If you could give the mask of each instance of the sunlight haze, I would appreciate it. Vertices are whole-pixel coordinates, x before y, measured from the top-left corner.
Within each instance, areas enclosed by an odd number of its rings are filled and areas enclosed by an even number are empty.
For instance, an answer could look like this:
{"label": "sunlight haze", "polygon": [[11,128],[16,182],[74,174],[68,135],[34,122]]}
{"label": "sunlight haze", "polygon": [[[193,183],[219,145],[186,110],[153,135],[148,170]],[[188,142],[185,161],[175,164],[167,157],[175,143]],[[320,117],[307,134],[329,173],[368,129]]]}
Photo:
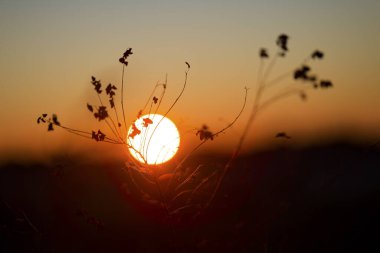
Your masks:
{"label": "sunlight haze", "polygon": [[[126,69],[125,90],[127,121],[131,123],[146,100],[155,84],[168,76],[168,86],[162,108],[167,109],[180,91],[184,81],[185,61],[191,64],[187,87],[182,97],[169,116],[177,125],[182,136],[191,143],[198,143],[195,129],[207,124],[212,131],[217,131],[232,121],[241,108],[244,97],[244,86],[249,88],[247,106],[242,116],[231,129],[206,145],[205,149],[225,150],[225,143],[235,144],[249,115],[256,83],[259,64],[258,50],[264,46],[273,55],[276,49],[275,40],[281,32],[289,35],[289,53],[287,57],[279,60],[272,73],[270,79],[298,66],[315,48],[325,52],[325,58],[312,66],[318,74],[333,81],[334,88],[326,90],[311,90],[308,94],[308,100],[303,102],[296,96],[282,100],[261,114],[253,124],[245,149],[257,148],[272,143],[277,132],[285,131],[294,137],[295,142],[309,138],[313,139],[320,134],[356,130],[374,142],[380,138],[380,52],[379,48],[380,0],[346,1],[277,0],[237,1],[93,1],[1,0],[0,5],[0,63],[1,133],[0,151],[21,150],[47,151],[52,147],[90,143],[63,131],[47,132],[45,126],[37,125],[36,120],[43,113],[56,113],[61,121],[72,127],[90,130],[102,127],[86,109],[86,103],[97,103],[97,98],[90,83],[90,77],[94,75],[106,84],[110,82],[119,87],[121,80],[121,66],[118,60],[127,47],[134,48]],[[292,82],[291,77],[283,82]]]}

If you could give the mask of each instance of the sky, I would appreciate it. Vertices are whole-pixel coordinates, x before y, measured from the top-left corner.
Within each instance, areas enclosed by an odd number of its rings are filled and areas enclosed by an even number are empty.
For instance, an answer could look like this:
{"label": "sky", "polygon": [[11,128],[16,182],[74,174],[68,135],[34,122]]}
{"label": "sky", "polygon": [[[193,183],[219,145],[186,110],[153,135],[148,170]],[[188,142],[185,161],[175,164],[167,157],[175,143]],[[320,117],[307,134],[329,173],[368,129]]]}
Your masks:
{"label": "sky", "polygon": [[[196,145],[195,129],[207,124],[214,133],[231,122],[239,111],[244,101],[244,86],[249,88],[246,109],[234,126],[204,148],[229,151],[236,143],[248,118],[257,86],[259,63],[258,50],[264,46],[273,55],[276,49],[275,41],[278,35],[284,33],[289,35],[289,53],[286,58],[278,60],[268,80],[297,67],[314,49],[321,49],[325,54],[323,61],[313,63],[313,69],[320,77],[333,80],[334,88],[326,90],[311,90],[308,94],[308,99],[305,103],[296,96],[281,100],[261,114],[254,123],[247,138],[245,149],[250,150],[277,142],[274,137],[277,132],[284,131],[291,135],[293,143],[301,143],[305,140],[317,139],[321,134],[346,132],[365,135],[369,142],[380,140],[380,52],[379,48],[380,42],[380,2],[376,0],[355,1],[351,0],[303,0],[197,1],[158,1],[148,0],[132,1],[68,0],[64,1],[42,0],[0,0],[0,97],[1,101],[0,150],[2,154],[18,151],[45,153],[53,148],[74,147],[90,142],[62,131],[47,132],[45,127],[36,124],[37,117],[44,113],[56,113],[63,124],[76,128],[88,130],[102,128],[86,109],[86,103],[97,103],[97,98],[90,85],[90,77],[94,75],[106,83],[110,82],[119,87],[121,82],[121,66],[118,59],[127,48],[132,47],[134,54],[130,57],[125,78],[126,84],[125,89],[127,121],[132,122],[138,111],[144,104],[155,84],[168,78],[167,92],[162,108],[168,108],[180,91],[183,84],[186,60],[191,64],[187,86],[184,95],[168,116],[176,123],[187,146]],[[290,78],[284,80],[279,87],[293,84]],[[268,91],[268,97],[278,91]]]}

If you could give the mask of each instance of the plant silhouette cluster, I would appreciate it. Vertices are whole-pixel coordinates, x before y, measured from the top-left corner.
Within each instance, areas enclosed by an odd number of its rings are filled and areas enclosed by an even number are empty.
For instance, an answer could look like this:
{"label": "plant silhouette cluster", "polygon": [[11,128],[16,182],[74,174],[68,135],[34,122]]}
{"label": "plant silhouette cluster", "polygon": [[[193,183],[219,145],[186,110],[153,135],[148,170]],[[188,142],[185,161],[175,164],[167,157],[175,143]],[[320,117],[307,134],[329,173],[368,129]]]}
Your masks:
{"label": "plant silhouette cluster", "polygon": [[51,114],[53,115],[49,118],[47,118],[48,114],[45,113],[38,117],[37,122],[38,124],[43,123],[48,124],[48,131],[53,131],[54,129],[53,125],[57,126],[59,126],[61,125],[56,114]]}
{"label": "plant silhouette cluster", "polygon": [[207,125],[203,125],[201,129],[198,130],[196,134],[198,137],[198,134],[201,141],[204,140],[208,140],[208,139],[212,140],[214,139],[214,135],[213,134],[209,129]]}
{"label": "plant silhouette cluster", "polygon": [[[205,123],[195,134],[201,141],[181,159],[170,173],[158,174],[154,167],[148,165],[145,158],[149,148],[151,140],[148,136],[141,136],[144,145],[138,150],[131,145],[130,141],[138,135],[143,135],[142,129],[152,127],[153,118],[144,116],[142,125],[138,125],[134,121],[127,129],[123,98],[125,68],[128,66],[129,57],[133,54],[131,48],[126,49],[119,61],[122,65],[120,104],[123,118],[119,118],[119,109],[115,100],[118,89],[116,85],[109,83],[105,88],[100,80],[92,76],[91,81],[99,101],[98,105],[87,103],[87,108],[99,122],[104,122],[111,134],[107,134],[103,129],[87,131],[79,130],[62,125],[54,114],[49,119],[45,113],[37,119],[37,123],[43,123],[48,124],[48,130],[52,131],[55,127],[59,127],[71,133],[100,142],[107,142],[115,144],[122,144],[136,152],[145,163],[138,162],[130,156],[124,168],[128,179],[124,186],[129,194],[135,195],[148,203],[162,206],[165,211],[170,222],[180,221],[185,217],[195,218],[205,209],[209,207],[216,195],[225,176],[234,161],[241,151],[244,142],[258,114],[271,105],[289,96],[297,95],[303,100],[307,99],[306,90],[319,88],[324,89],[332,87],[333,83],[327,79],[319,79],[312,71],[310,61],[322,60],[325,56],[321,50],[315,50],[299,65],[289,71],[269,80],[276,61],[286,57],[289,52],[289,36],[285,34],[280,34],[275,42],[278,51],[272,56],[267,48],[258,49],[260,62],[258,73],[257,88],[253,95],[253,105],[237,144],[228,162],[220,169],[210,168],[202,164],[195,167],[186,167],[185,162],[192,154],[208,141],[212,140],[233,126],[241,116],[245,108],[247,100],[248,88],[244,88],[244,99],[241,107],[236,116],[228,125],[213,133]],[[144,106],[138,111],[136,119],[140,119],[144,114],[155,115],[159,110],[167,89],[167,76],[163,83],[157,83],[154,87]],[[278,93],[271,92],[264,101],[263,95],[269,91],[271,87],[281,84],[286,77],[291,77],[294,81],[308,84],[310,86],[294,87],[294,83]],[[167,110],[162,114],[165,118],[180,99],[186,87],[190,64],[185,61],[186,67],[185,76],[182,89]],[[275,138],[292,139],[289,135],[283,131],[276,134]],[[101,96],[104,89],[109,105],[105,105]],[[153,135],[158,125],[153,128]]]}
{"label": "plant silhouette cluster", "polygon": [[[215,197],[226,174],[234,161],[240,153],[247,136],[251,129],[253,123],[256,119],[257,115],[259,114],[268,107],[289,96],[298,95],[304,102],[307,98],[306,90],[310,88],[320,88],[324,89],[333,87],[332,81],[325,79],[319,79],[316,74],[311,74],[311,67],[308,61],[322,60],[324,57],[324,53],[318,49],[313,51],[300,65],[287,72],[276,77],[271,80],[268,80],[278,59],[281,58],[285,58],[289,51],[289,36],[286,34],[280,34],[276,40],[277,52],[272,58],[267,48],[261,48],[259,51],[260,64],[257,76],[257,88],[254,94],[253,105],[251,109],[249,117],[245,124],[245,126],[236,146],[229,160],[225,165],[222,171],[218,177],[216,185],[213,189],[211,196],[206,206],[210,205]],[[277,93],[271,93],[269,97],[265,100],[263,100],[263,95],[270,91],[271,87],[281,84],[286,78],[292,76],[295,82],[302,82],[312,85],[305,88],[301,88],[294,87],[294,84],[289,86]],[[286,132],[278,132],[275,137],[285,139],[292,139]],[[202,129],[197,132],[202,134],[201,139],[205,137],[204,129]],[[270,63],[266,64],[269,59]]]}

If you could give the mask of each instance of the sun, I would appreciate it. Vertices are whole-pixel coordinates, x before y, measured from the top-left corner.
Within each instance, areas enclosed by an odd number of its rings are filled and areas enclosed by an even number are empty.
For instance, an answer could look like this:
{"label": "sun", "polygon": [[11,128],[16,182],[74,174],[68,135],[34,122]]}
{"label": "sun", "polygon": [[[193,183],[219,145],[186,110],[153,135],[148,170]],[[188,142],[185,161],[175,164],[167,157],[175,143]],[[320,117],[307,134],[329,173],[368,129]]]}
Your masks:
{"label": "sun", "polygon": [[161,164],[169,160],[177,153],[180,142],[180,136],[176,125],[168,118],[158,114],[149,114],[142,116],[133,123],[128,130],[127,143],[130,146],[129,151],[132,156],[140,162],[151,165]]}

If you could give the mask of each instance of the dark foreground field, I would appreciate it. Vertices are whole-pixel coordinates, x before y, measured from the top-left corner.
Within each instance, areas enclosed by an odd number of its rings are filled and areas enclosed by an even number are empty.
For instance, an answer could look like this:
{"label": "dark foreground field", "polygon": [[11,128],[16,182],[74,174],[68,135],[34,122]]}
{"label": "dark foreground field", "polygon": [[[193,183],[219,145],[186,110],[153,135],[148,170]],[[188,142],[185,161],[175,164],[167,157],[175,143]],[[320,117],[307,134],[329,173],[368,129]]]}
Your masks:
{"label": "dark foreground field", "polygon": [[[380,252],[380,153],[378,147],[362,147],[344,144],[335,144],[295,150],[278,150],[242,157],[236,162],[224,181],[221,189],[213,205],[194,221],[178,222],[170,226],[162,209],[156,204],[140,200],[126,193],[127,181],[123,179],[122,161],[92,161],[87,158],[64,155],[51,158],[49,162],[8,162],[3,164],[0,169],[0,252],[214,252]],[[219,170],[226,157],[211,156],[202,156],[193,158]]]}

